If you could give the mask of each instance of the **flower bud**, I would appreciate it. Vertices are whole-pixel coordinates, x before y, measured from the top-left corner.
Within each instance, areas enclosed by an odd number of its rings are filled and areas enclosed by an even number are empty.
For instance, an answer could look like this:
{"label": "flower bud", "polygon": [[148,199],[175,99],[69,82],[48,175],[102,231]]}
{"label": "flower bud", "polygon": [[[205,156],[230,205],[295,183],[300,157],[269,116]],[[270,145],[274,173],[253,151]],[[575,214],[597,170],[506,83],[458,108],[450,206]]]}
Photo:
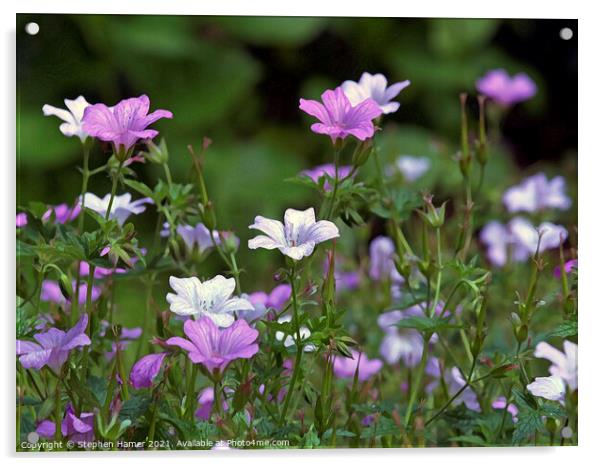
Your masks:
{"label": "flower bud", "polygon": [[443,203],[439,208],[435,207],[432,202],[432,195],[424,195],[423,200],[424,198],[425,203],[426,211],[417,210],[421,216],[430,226],[434,228],[438,228],[442,227],[445,221],[445,208],[447,201]]}
{"label": "flower bud", "polygon": [[69,279],[66,274],[62,273],[61,272],[58,282],[60,290],[65,299],[69,301],[71,299],[73,292],[73,285],[71,281]]}
{"label": "flower bud", "polygon": [[366,163],[372,153],[373,147],[373,143],[372,139],[368,139],[360,143],[359,143],[354,152],[352,158],[352,164],[356,167],[360,167]]}

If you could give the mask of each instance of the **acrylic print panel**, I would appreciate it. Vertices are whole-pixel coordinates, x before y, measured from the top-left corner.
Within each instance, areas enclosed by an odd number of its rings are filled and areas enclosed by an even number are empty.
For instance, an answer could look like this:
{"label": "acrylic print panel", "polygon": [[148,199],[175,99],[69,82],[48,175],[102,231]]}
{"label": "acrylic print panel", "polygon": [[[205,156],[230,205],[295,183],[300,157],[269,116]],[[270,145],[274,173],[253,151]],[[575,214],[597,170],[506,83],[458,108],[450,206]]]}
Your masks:
{"label": "acrylic print panel", "polygon": [[19,14],[17,18],[18,95],[16,409],[17,451],[239,449],[577,445],[577,361],[577,21],[568,20],[122,16]]}

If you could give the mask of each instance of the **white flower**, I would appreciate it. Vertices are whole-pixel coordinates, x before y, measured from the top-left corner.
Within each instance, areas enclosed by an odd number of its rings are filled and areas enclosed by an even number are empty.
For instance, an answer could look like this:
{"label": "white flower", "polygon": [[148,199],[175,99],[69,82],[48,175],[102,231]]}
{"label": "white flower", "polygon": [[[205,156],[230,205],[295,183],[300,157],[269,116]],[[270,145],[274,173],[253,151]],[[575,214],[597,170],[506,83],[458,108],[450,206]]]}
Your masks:
{"label": "white flower", "polygon": [[[132,214],[139,214],[145,211],[146,208],[144,204],[151,204],[154,202],[149,198],[142,198],[132,202],[130,192],[119,196],[115,196],[111,208],[110,219],[116,219],[119,225],[123,225],[127,219]],[[92,193],[85,193],[84,206],[96,212],[100,215],[104,217],[108,209],[111,195],[107,194],[102,199]],[[81,195],[79,203],[81,204]]]}
{"label": "white flower", "polygon": [[177,315],[186,316],[191,316],[196,319],[204,316],[209,317],[218,327],[229,327],[234,321],[233,313],[237,311],[254,311],[253,305],[246,299],[238,297],[231,297],[235,288],[235,280],[218,275],[202,283],[197,277],[184,278],[170,277],[169,281],[170,285],[177,294],[168,293],[166,299],[170,306],[170,310]]}
{"label": "white flower", "polygon": [[559,401],[563,399],[565,395],[565,388],[563,380],[559,377],[555,375],[547,377],[536,377],[534,382],[533,382],[525,387],[535,396],[542,397],[549,400],[555,401]]}
{"label": "white flower", "polygon": [[62,133],[67,137],[78,136],[83,144],[89,135],[82,130],[82,120],[85,109],[90,105],[82,95],[73,100],[67,99],[64,100],[67,109],[61,109],[47,104],[42,107],[43,114],[46,116],[54,115],[64,121],[59,128]]}
{"label": "white flower", "polygon": [[[295,336],[291,335],[287,335],[285,339],[284,337],[284,333],[278,330],[275,335],[276,339],[280,341],[284,340],[283,345],[288,348],[295,345],[296,331]],[[311,332],[306,326],[302,326],[299,328],[299,332],[302,342],[307,339],[311,336]],[[316,346],[312,343],[308,343],[310,344],[305,344],[303,348],[304,352],[312,352],[316,351]],[[289,315],[284,315],[286,316],[282,316],[278,319],[278,323],[290,322],[293,318]]]}
{"label": "white flower", "polygon": [[248,248],[253,249],[261,248],[270,249],[279,249],[281,253],[295,260],[299,260],[312,254],[316,245],[322,242],[339,237],[339,231],[335,224],[329,221],[323,220],[316,222],[313,207],[303,211],[292,209],[286,209],[284,217],[284,224],[279,221],[256,215],[254,223],[248,227],[251,229],[256,229],[266,234],[255,237],[248,241]]}
{"label": "white flower", "polygon": [[533,354],[537,358],[543,358],[549,360],[552,364],[549,369],[550,374],[559,377],[565,381],[571,390],[575,390],[578,385],[578,364],[577,351],[578,345],[567,340],[563,342],[564,353],[545,342],[538,343]]}
{"label": "white flower", "polygon": [[558,176],[548,181],[547,176],[543,173],[539,173],[525,179],[519,184],[508,189],[503,196],[503,201],[509,212],[517,212],[521,211],[534,212],[548,208],[554,208],[565,210],[571,206],[571,200],[565,193],[565,180],[562,176]]}
{"label": "white flower", "polygon": [[410,81],[399,82],[387,87],[387,80],[384,75],[378,73],[373,75],[364,71],[358,83],[347,79],[341,86],[352,106],[355,106],[369,98],[372,98],[377,103],[384,114],[392,113],[398,110],[400,104],[397,102],[391,102],[403,89],[410,85]]}
{"label": "white flower", "polygon": [[406,181],[412,182],[423,176],[429,169],[431,165],[430,160],[426,157],[401,156],[396,159],[396,166],[403,175]]}

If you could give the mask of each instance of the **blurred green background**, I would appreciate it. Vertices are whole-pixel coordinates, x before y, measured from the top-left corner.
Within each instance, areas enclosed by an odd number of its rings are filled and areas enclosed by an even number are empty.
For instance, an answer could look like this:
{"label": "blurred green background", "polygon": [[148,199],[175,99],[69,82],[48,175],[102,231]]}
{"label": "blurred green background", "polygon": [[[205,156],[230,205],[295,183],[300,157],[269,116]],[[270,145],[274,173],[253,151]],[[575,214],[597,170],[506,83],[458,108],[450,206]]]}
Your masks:
{"label": "blurred green background", "polygon": [[[17,18],[17,89],[18,205],[34,200],[50,203],[73,202],[79,191],[80,144],[76,138],[65,138],[58,130],[59,120],[41,115],[43,103],[63,107],[62,99],[84,95],[89,102],[113,104],[125,97],[149,94],[152,109],[163,108],[173,111],[174,120],[163,120],[154,125],[168,141],[171,169],[177,182],[192,181],[187,144],[198,146],[205,135],[214,141],[206,160],[210,196],[215,200],[220,228],[234,230],[241,239],[240,261],[247,270],[247,283],[268,287],[272,276],[264,271],[269,260],[275,260],[268,252],[250,253],[244,245],[252,233],[246,228],[257,214],[280,219],[286,207],[304,208],[317,204],[316,194],[304,187],[283,181],[307,167],[332,161],[328,138],[310,133],[310,119],[298,110],[298,97],[317,98],[325,88],[333,88],[346,79],[358,80],[363,71],[384,73],[391,83],[407,79],[413,82],[399,97],[402,105],[398,112],[387,117],[381,140],[383,156],[388,164],[401,154],[431,157],[433,169],[417,185],[430,188],[442,198],[458,186],[459,174],[451,159],[459,145],[459,92],[471,94],[470,109],[476,117],[475,80],[491,68],[505,68],[512,74],[525,71],[536,81],[539,91],[535,99],[511,109],[502,126],[503,145],[494,152],[486,180],[489,208],[484,215],[492,217],[503,215],[500,192],[537,168],[553,174],[563,173],[568,178],[572,196],[576,200],[577,22],[570,20],[405,19],[52,15],[20,14]],[[155,214],[152,209],[133,220],[143,233],[153,231]],[[153,186],[159,169],[149,164],[135,166],[140,178]],[[109,179],[99,175],[92,180],[91,190],[102,196],[109,191]],[[92,168],[102,164],[106,156],[97,144],[92,155]],[[26,35],[24,25],[32,20],[40,25],[39,35]],[[568,41],[561,40],[559,30],[569,26],[575,35]],[[565,220],[576,222],[576,211]]]}

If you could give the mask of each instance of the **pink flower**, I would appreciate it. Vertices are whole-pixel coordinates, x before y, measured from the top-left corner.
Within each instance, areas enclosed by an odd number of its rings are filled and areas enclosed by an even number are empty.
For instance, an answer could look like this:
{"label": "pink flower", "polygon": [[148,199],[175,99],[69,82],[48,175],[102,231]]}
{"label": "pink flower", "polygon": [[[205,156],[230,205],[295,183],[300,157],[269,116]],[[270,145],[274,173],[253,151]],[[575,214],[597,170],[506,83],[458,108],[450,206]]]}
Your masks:
{"label": "pink flower", "polygon": [[524,73],[519,73],[513,77],[510,77],[506,70],[501,69],[497,69],[486,72],[485,76],[476,81],[476,87],[478,92],[490,98],[496,102],[504,106],[509,106],[532,98],[537,93],[537,87],[530,77]]}
{"label": "pink flower", "polygon": [[149,354],[143,357],[135,363],[130,372],[130,382],[134,388],[138,389],[151,387],[154,379],[158,374],[160,372],[163,361],[167,353],[159,353],[155,354]]}
{"label": "pink flower", "polygon": [[[70,402],[67,406],[64,417],[61,423],[61,432],[63,436],[68,438],[72,442],[90,442],[94,440],[94,413],[90,412],[83,412],[77,417]],[[36,427],[36,432],[42,437],[50,439],[54,438],[56,429],[56,425],[54,421],[44,420]]]}
{"label": "pink flower", "polygon": [[340,378],[355,378],[356,369],[358,372],[358,380],[364,382],[379,372],[383,365],[382,361],[378,359],[369,360],[363,353],[351,349],[352,358],[348,358],[343,356],[335,356],[333,367],[335,375]]}
{"label": "pink flower", "polygon": [[[337,176],[335,164],[323,164],[310,169],[305,170],[300,174],[308,176],[317,184],[321,178],[325,178],[323,186],[324,191],[331,191],[332,187],[328,179],[329,178],[335,179]],[[338,166],[338,179],[339,181],[349,176],[352,170],[352,166]]]}
{"label": "pink flower", "polygon": [[[577,269],[578,265],[578,260],[576,259],[572,259],[570,260],[565,262],[564,269],[565,269],[565,273],[569,274],[573,269]],[[560,279],[562,275],[561,274],[561,270],[560,266],[556,266],[554,269],[553,273],[555,278]]]}
{"label": "pink flower", "polygon": [[492,408],[497,409],[506,409],[509,414],[510,412],[513,421],[515,424],[518,420],[518,408],[513,404],[508,402],[504,396],[500,396],[492,402]]}
{"label": "pink flower", "polygon": [[315,117],[321,122],[312,124],[311,128],[314,133],[329,135],[334,143],[339,138],[343,139],[350,135],[362,141],[373,136],[375,129],[372,120],[382,114],[380,107],[372,98],[368,98],[354,107],[350,102],[340,86],[333,90],[326,90],[321,97],[323,103],[312,100],[300,99],[299,108],[310,115]]}
{"label": "pink flower", "polygon": [[65,203],[60,204],[55,206],[49,206],[48,210],[44,214],[42,218],[43,221],[48,221],[51,217],[54,212],[55,223],[64,224],[69,222],[75,219],[79,215],[81,210],[81,206],[78,202],[75,206],[70,206]]}
{"label": "pink flower", "polygon": [[21,228],[27,225],[28,222],[26,213],[23,212],[21,213],[16,214],[16,226],[17,228]]}
{"label": "pink flower", "polygon": [[[42,284],[41,297],[40,295],[42,301],[55,303],[61,306],[70,306],[70,300],[67,300],[62,293],[58,282],[51,280],[44,280]],[[87,283],[80,283],[79,290],[79,305],[85,304],[87,295]],[[91,296],[93,302],[97,300],[101,294],[101,290],[99,287],[93,286]],[[72,296],[75,296],[75,279],[72,282],[73,289]]]}
{"label": "pink flower", "polygon": [[229,328],[221,329],[208,317],[204,317],[199,320],[189,320],[184,323],[184,332],[188,338],[174,337],[167,340],[168,345],[178,346],[188,352],[189,359],[194,363],[199,363],[205,366],[210,371],[218,370],[223,371],[231,361],[238,359],[249,359],[258,352],[258,346],[256,342],[259,332],[249,326],[245,320],[237,320]]}
{"label": "pink flower", "polygon": [[157,110],[149,114],[150,101],[147,95],[134,98],[125,99],[112,107],[108,107],[104,104],[91,105],[85,109],[83,117],[83,130],[91,136],[101,140],[114,143],[116,152],[121,150],[126,152],[141,139],[152,139],[158,135],[158,131],[146,128],[151,124],[162,118],[172,118],[173,114],[166,110]]}

